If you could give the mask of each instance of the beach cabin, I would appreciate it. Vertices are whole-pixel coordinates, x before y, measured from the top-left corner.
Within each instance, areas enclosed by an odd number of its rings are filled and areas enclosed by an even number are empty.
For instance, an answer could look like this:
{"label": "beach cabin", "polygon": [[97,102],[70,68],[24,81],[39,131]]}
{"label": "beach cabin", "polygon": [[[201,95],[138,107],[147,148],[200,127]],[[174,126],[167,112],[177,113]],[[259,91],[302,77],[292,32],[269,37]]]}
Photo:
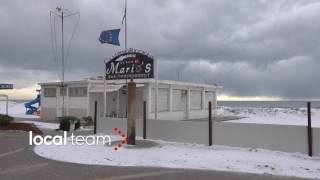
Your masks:
{"label": "beach cabin", "polygon": [[[127,118],[127,91],[126,80],[109,80],[105,83],[101,78],[94,78],[77,81],[66,81],[63,89],[60,82],[56,82],[40,83],[41,89],[41,119],[47,121],[52,121],[63,115],[63,109],[66,116],[75,116],[81,118],[87,116],[94,117],[95,111],[95,104],[97,104],[97,115],[99,118],[104,116],[108,117],[123,118]],[[199,84],[184,82],[165,80],[158,80],[158,93],[157,110],[158,112],[157,119],[162,120],[175,120],[198,119],[207,117],[208,111],[208,101],[212,101],[212,108],[215,109],[217,104],[216,98],[217,90],[221,89],[220,86],[204,84]],[[155,119],[155,81],[152,79],[136,79],[137,86],[136,95],[136,118],[142,118],[143,114],[143,102],[146,101],[146,114],[148,119]],[[103,109],[104,105],[104,92],[106,92],[105,115]]]}

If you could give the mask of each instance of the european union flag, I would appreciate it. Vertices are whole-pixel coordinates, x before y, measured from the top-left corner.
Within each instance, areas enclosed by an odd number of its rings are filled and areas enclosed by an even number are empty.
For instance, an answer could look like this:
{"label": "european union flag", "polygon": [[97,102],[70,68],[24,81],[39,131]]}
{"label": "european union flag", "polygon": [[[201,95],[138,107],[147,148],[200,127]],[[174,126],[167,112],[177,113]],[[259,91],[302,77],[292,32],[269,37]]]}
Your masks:
{"label": "european union flag", "polygon": [[105,43],[111,44],[115,45],[120,46],[119,39],[119,37],[120,29],[111,29],[113,30],[109,30],[101,32],[99,39],[99,40],[102,44]]}

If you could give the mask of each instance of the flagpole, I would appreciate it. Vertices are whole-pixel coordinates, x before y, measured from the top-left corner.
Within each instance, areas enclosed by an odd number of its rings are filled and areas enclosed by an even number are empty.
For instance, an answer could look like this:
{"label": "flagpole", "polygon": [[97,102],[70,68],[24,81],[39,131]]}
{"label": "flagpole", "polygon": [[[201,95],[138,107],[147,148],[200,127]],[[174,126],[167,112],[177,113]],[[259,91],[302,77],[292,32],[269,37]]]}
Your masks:
{"label": "flagpole", "polygon": [[[127,0],[125,0],[125,10],[124,14],[125,28],[125,50],[127,50]],[[128,102],[127,100],[126,107],[127,105],[126,110],[126,114],[128,118]],[[128,95],[128,83],[126,78],[126,80],[125,84],[126,82],[127,92],[127,97]]]}
{"label": "flagpole", "polygon": [[65,58],[64,51],[64,10],[61,6],[61,29],[62,27],[61,32],[62,32],[61,39],[62,37],[61,41],[62,45],[61,47],[62,61],[62,93],[63,91],[62,96],[62,115],[64,118],[65,114],[65,94],[66,90],[64,86],[65,76],[65,63],[64,56]]}
{"label": "flagpole", "polygon": [[104,89],[103,94],[104,92],[103,97],[104,101],[103,106],[103,119],[105,122],[106,118],[106,59],[104,62],[104,76],[103,74],[104,82]]}
{"label": "flagpole", "polygon": [[125,22],[125,50],[127,50],[127,0],[125,0],[125,20],[124,18]]}
{"label": "flagpole", "polygon": [[155,85],[154,89],[155,97],[155,120],[158,120],[158,64],[157,59],[154,60],[155,66],[155,73],[154,71],[155,75]]}

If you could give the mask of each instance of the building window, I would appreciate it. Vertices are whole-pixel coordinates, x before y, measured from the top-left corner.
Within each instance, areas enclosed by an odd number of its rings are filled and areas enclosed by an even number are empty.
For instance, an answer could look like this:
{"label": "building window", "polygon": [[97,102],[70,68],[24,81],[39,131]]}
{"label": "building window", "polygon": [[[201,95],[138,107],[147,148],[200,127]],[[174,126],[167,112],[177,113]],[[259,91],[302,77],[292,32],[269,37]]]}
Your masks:
{"label": "building window", "polygon": [[87,95],[87,87],[70,87],[69,90],[69,97],[86,97]]}
{"label": "building window", "polygon": [[191,105],[190,106],[192,107],[189,107],[193,110],[200,110],[202,105],[201,102],[202,104],[202,91],[191,90],[190,93],[191,93],[190,96],[191,100],[190,101]]}
{"label": "building window", "polygon": [[187,106],[187,90],[185,90],[173,89],[172,93],[173,97],[172,102],[173,100],[173,111],[185,111]]}
{"label": "building window", "polygon": [[56,97],[56,88],[44,88],[44,97]]}
{"label": "building window", "polygon": [[[168,107],[169,99],[169,89],[165,88],[159,88],[158,91],[158,102],[157,100],[158,108],[158,112],[164,112],[169,110],[169,105]],[[155,108],[155,90],[153,87],[151,94],[152,95],[151,98],[152,98],[151,101],[151,112],[154,112]]]}
{"label": "building window", "polygon": [[215,101],[214,96],[214,92],[210,91],[206,91],[205,94],[205,100],[206,98],[205,105],[206,109],[208,109],[208,103],[210,100],[213,104]]}
{"label": "building window", "polygon": [[62,88],[61,86],[60,88],[60,96],[66,96],[66,87]]}

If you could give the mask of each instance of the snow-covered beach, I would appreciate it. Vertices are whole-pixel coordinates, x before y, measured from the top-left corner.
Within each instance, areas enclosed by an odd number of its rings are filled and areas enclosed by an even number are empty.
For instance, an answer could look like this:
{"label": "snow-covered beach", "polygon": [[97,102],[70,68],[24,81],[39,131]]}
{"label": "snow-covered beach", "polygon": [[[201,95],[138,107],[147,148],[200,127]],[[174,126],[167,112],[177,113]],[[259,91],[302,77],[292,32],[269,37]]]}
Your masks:
{"label": "snow-covered beach", "polygon": [[[266,108],[244,107],[239,108],[233,107],[218,107],[217,111],[217,115],[232,116],[236,116],[241,117],[241,119],[228,121],[227,122],[247,123],[270,124],[288,125],[307,126],[307,108]],[[312,127],[320,127],[320,109],[316,108],[312,110]]]}
{"label": "snow-covered beach", "polygon": [[[200,145],[188,143],[180,143],[155,140],[149,140],[145,143],[152,142],[153,146],[139,148],[139,141],[137,148],[125,146],[116,151],[113,146],[101,145],[89,146],[91,145],[71,145],[70,140],[66,146],[50,146],[42,145],[34,147],[35,153],[43,157],[55,160],[83,164],[117,166],[131,166],[154,167],[178,168],[189,169],[216,170],[238,172],[247,172],[261,174],[269,174],[285,176],[291,176],[320,179],[320,157],[313,157],[311,158],[304,154],[296,153],[289,153],[250,148],[241,148],[222,146],[215,146],[209,147],[204,145]],[[111,136],[113,141],[119,141],[119,136]]]}
{"label": "snow-covered beach", "polygon": [[[147,143],[153,144],[152,146],[139,148],[139,142],[144,141],[139,137],[138,148],[133,148],[125,145],[116,152],[113,146],[94,145],[96,146],[85,145],[77,146],[69,143],[65,146],[51,146],[41,145],[34,148],[35,153],[46,158],[61,161],[83,164],[89,164],[113,166],[133,166],[156,167],[196,169],[229,171],[236,172],[246,172],[260,174],[270,174],[275,175],[300,177],[316,179],[320,179],[320,157],[309,157],[305,154],[274,151],[262,149],[233,147],[215,145],[211,147],[197,144],[173,142],[158,140],[148,140]],[[280,124],[306,126],[306,108],[241,108],[219,107],[217,110],[217,115],[230,116],[228,115],[244,117],[238,120],[224,121],[227,123],[232,123],[236,122],[245,123],[270,124]],[[25,115],[24,102],[9,102],[9,114],[15,117],[24,118],[37,118],[39,116]],[[59,124],[34,121],[27,119],[23,121],[33,123],[41,129],[49,129],[53,130],[57,128]],[[312,109],[313,127],[320,127],[319,123],[315,120],[319,119],[320,109]],[[0,113],[5,113],[5,107],[4,102],[0,102]],[[119,136],[111,135],[113,141],[119,141]]]}

